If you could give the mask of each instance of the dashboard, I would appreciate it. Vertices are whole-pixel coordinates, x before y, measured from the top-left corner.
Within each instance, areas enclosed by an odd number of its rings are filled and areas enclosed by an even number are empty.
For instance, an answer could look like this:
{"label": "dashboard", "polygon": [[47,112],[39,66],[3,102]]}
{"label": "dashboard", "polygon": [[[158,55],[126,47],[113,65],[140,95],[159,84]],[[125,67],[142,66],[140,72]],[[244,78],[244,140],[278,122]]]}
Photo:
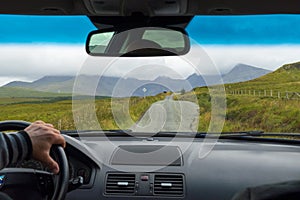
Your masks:
{"label": "dashboard", "polygon": [[[230,200],[238,192],[245,188],[288,181],[300,180],[300,144],[284,144],[272,142],[220,139],[209,154],[203,158],[199,156],[200,149],[211,143],[203,143],[204,138],[196,138],[192,141],[184,137],[174,141],[169,137],[145,138],[123,137],[96,137],[76,138],[65,135],[67,146],[65,150],[69,161],[70,180],[80,176],[84,179],[83,185],[67,194],[66,199],[74,200],[87,199],[202,199]],[[41,163],[32,160],[19,163],[18,167],[22,167],[47,170]]]}
{"label": "dashboard", "polygon": [[[83,177],[83,186],[91,185],[90,184],[92,176],[94,176],[94,172],[93,167],[90,161],[81,153],[71,148],[67,148],[66,151],[68,160],[69,170],[69,176],[70,180],[71,180],[79,176]],[[21,162],[16,164],[16,166],[12,166],[12,167],[33,169],[44,171],[51,172],[48,168],[39,161],[31,159],[29,160],[25,160]]]}
{"label": "dashboard", "polygon": [[[80,169],[83,168],[87,171],[85,184],[79,188],[68,193],[66,199],[137,199],[210,199],[223,200],[230,199],[238,192],[248,187],[270,184],[287,181],[300,180],[300,146],[296,144],[284,144],[273,142],[266,142],[220,139],[209,154],[203,158],[199,157],[200,148],[204,148],[203,138],[197,138],[192,141],[186,138],[181,138],[170,144],[173,138],[167,137],[150,138],[116,137],[109,138],[101,137],[73,138],[65,135],[68,146],[66,151],[71,163],[74,167],[73,172],[75,176],[81,173]],[[204,145],[212,145],[208,143]]]}

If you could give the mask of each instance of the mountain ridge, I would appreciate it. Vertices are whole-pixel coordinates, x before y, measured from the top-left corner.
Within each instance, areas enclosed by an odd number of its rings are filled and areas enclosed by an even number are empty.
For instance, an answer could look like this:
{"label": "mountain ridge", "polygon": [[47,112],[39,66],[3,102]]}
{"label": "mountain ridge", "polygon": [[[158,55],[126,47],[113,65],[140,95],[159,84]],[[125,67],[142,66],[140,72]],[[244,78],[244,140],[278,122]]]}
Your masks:
{"label": "mountain ridge", "polygon": [[[75,92],[82,94],[92,94],[98,96],[114,96],[118,97],[135,96],[153,96],[167,90],[176,91],[180,91],[183,89],[189,91],[196,87],[200,87],[210,85],[221,84],[223,79],[224,83],[231,83],[235,80],[240,81],[247,80],[269,73],[270,71],[255,67],[243,64],[238,64],[227,74],[222,76],[214,75],[202,75],[192,74],[185,79],[176,79],[164,76],[160,76],[153,80],[142,80],[134,78],[127,78],[104,76],[99,81],[99,77],[92,75],[81,75],[77,77],[73,76],[45,76],[32,82],[13,81],[1,87],[14,87],[32,89],[39,91],[57,93],[72,93],[75,80],[78,83]],[[243,74],[243,68],[247,75]],[[98,83],[95,89],[95,83]],[[144,89],[144,88],[146,88],[146,93]]]}
{"label": "mountain ridge", "polygon": [[[223,77],[223,82],[226,83],[242,82],[254,79],[265,75],[271,72],[273,72],[272,71],[256,67],[244,64],[239,63],[231,70],[226,74]],[[243,74],[242,76],[240,75]]]}
{"label": "mountain ridge", "polygon": [[272,72],[254,79],[245,82],[228,84],[226,87],[231,89],[232,90],[238,89],[239,90],[265,90],[281,92],[285,93],[286,92],[290,91],[295,92],[299,92],[300,84],[300,62],[297,62],[293,63],[285,64],[276,70]]}

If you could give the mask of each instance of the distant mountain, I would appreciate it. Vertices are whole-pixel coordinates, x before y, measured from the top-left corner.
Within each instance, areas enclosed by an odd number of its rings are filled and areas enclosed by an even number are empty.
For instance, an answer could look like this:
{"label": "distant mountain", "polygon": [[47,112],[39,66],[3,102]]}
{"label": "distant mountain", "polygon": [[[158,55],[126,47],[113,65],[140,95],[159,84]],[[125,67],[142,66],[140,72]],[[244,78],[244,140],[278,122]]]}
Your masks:
{"label": "distant mountain", "polygon": [[58,83],[64,82],[73,78],[73,76],[46,76],[33,82],[29,82],[15,81],[9,83],[4,86],[15,87],[22,87],[35,89],[39,89],[44,86],[45,87],[46,85],[46,88],[49,84]]}
{"label": "distant mountain", "polygon": [[254,67],[249,65],[242,64],[238,64],[228,73],[223,76],[223,82],[225,83],[229,83],[242,82],[254,79],[262,76],[267,74],[271,72],[270,70],[266,70],[261,68]]}
{"label": "distant mountain", "polygon": [[[160,84],[153,83],[150,83],[146,84],[138,88],[134,91],[132,96],[156,96],[154,95],[158,94],[158,91],[166,91],[170,90],[166,87]],[[159,92],[160,93],[162,92]]]}
{"label": "distant mountain", "polygon": [[3,86],[12,87],[18,87],[25,88],[29,88],[32,83],[30,82],[17,81],[13,81]]}
{"label": "distant mountain", "polygon": [[222,83],[222,76],[220,75],[202,75],[192,74],[187,78],[188,84],[189,82],[192,87],[192,88],[206,86],[218,84]]}
{"label": "distant mountain", "polygon": [[[175,79],[163,76],[158,77],[154,80],[141,80],[134,78],[127,78],[113,77],[103,76],[100,80],[98,76],[85,75],[81,75],[77,77],[71,76],[46,76],[33,82],[24,82],[16,81],[9,83],[2,87],[7,87],[24,88],[39,91],[55,93],[71,93],[73,92],[86,95],[86,94],[90,95],[91,94],[99,96],[113,96],[117,97],[138,96],[152,96],[165,91],[180,91],[183,89],[189,92],[192,88],[223,83],[222,82],[222,77],[214,75],[202,75],[193,74],[185,79]],[[224,83],[228,83],[245,81],[256,78],[270,72],[270,71],[242,64],[239,64],[232,69],[229,73],[223,76]],[[75,83],[76,85],[75,91],[72,90]],[[144,89],[144,88],[146,88],[146,93]]]}
{"label": "distant mountain", "polygon": [[237,64],[229,73],[222,75],[208,75],[202,76],[195,74],[193,74],[187,78],[188,82],[194,87],[192,88],[198,87],[217,84],[224,83],[231,83],[242,82],[254,79],[264,75],[270,73],[271,71],[260,68],[259,68],[244,64]]}
{"label": "distant mountain", "polygon": [[258,78],[243,82],[239,83],[230,84],[226,86],[232,90],[257,90],[255,91],[271,90],[275,93],[277,92],[281,92],[285,93],[286,91],[299,92],[300,92],[300,62],[295,62],[297,63],[286,64],[279,68],[275,71],[267,74]]}

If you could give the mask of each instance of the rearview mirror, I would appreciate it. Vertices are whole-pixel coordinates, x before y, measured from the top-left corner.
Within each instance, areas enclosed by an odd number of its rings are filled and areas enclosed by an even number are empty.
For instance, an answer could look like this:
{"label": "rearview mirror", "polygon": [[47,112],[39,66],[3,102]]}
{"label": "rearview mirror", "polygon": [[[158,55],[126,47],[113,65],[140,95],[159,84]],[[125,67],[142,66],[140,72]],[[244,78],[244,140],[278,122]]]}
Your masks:
{"label": "rearview mirror", "polygon": [[189,52],[190,48],[190,41],[188,36],[184,29],[174,28],[150,27],[141,27],[143,28],[138,28],[118,31],[113,29],[107,29],[92,31],[88,36],[86,43],[86,50],[89,55],[96,56],[132,57],[149,56],[166,56],[183,55]]}

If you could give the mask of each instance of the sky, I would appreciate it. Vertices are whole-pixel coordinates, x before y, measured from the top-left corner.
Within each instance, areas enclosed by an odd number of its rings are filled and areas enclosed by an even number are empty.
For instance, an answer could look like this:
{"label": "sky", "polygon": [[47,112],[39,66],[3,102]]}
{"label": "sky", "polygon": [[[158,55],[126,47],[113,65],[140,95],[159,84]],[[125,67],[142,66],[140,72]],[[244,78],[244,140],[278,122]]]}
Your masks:
{"label": "sky", "polygon": [[[292,15],[273,15],[269,16],[236,16],[232,17],[216,16],[196,16],[186,29],[193,41],[193,55],[199,55],[201,59],[205,55],[214,64],[216,69],[200,67],[200,71],[207,74],[219,72],[226,73],[232,69],[237,63],[242,63],[271,70],[275,70],[284,64],[299,61],[300,59],[300,25],[299,27],[300,16]],[[0,15],[0,67],[1,71],[0,78],[0,86],[14,80],[19,80],[32,81],[46,75],[74,75],[80,71],[90,58],[85,52],[84,46],[86,38],[89,32],[96,29],[86,16],[72,16],[56,17]],[[176,73],[180,76],[185,77],[193,73],[193,68],[182,67],[185,63],[185,58],[172,59],[168,58],[163,61],[160,59],[156,62],[167,64],[174,66],[175,73],[169,75],[176,77]],[[129,58],[122,63],[107,71],[107,75],[118,76],[131,75],[140,76],[135,72],[144,70],[136,70],[132,73],[133,68],[124,68],[134,61]],[[155,78],[155,74],[161,75],[162,73],[158,71],[155,73],[154,69],[160,69],[156,66],[152,71],[153,77],[149,76],[151,70],[145,70],[145,77]],[[208,64],[203,61],[202,66]],[[141,61],[135,65],[146,62]]]}
{"label": "sky", "polygon": [[201,16],[195,17],[189,25],[187,29],[191,37],[202,44],[247,45],[268,45],[291,44],[300,44],[300,29],[299,25],[300,15],[269,15],[271,16],[263,15],[258,15],[256,16]]}
{"label": "sky", "polygon": [[[299,25],[300,15],[273,15],[269,16],[259,15],[257,16],[236,16],[232,17],[220,16],[196,16],[192,21],[187,28],[188,33],[193,39],[202,44],[226,44],[237,45],[246,44],[250,45],[257,44],[261,45],[292,44],[300,44],[300,29]],[[84,44],[88,33],[96,29],[86,16],[28,16],[6,15],[0,15],[0,44],[15,43],[49,43],[72,44]]]}

